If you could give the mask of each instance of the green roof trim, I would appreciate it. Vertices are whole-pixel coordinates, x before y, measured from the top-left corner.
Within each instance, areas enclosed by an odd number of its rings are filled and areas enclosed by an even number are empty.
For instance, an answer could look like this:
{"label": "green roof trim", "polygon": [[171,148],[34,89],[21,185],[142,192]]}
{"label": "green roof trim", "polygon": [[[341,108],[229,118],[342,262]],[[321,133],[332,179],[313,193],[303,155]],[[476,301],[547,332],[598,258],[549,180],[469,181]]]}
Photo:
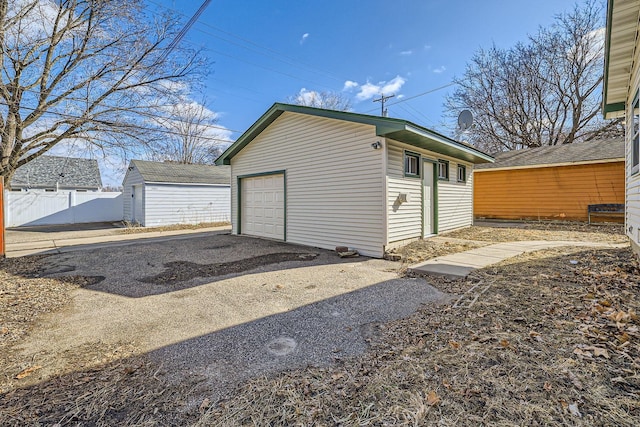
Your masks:
{"label": "green roof trim", "polygon": [[376,135],[393,139],[417,147],[473,163],[482,163],[493,162],[493,157],[479,150],[472,146],[455,140],[433,131],[402,119],[374,116],[356,113],[279,103],[275,103],[215,161],[217,165],[229,165],[232,158],[254,139],[284,112],[290,112],[347,121],[376,126]]}
{"label": "green roof trim", "polygon": [[603,112],[605,116],[609,113],[619,112],[621,111],[625,111],[625,102],[617,102],[619,103],[608,104],[604,104],[603,107]]}

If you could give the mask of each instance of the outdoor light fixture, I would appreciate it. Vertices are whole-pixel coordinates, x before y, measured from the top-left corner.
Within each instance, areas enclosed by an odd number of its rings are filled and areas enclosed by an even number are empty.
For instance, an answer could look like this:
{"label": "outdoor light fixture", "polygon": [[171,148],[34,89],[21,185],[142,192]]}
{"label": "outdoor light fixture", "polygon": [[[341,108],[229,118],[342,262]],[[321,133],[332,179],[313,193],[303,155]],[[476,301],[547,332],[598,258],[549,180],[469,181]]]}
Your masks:
{"label": "outdoor light fixture", "polygon": [[377,141],[371,144],[372,148],[378,150],[376,149],[381,149],[382,147],[382,143],[379,141]]}

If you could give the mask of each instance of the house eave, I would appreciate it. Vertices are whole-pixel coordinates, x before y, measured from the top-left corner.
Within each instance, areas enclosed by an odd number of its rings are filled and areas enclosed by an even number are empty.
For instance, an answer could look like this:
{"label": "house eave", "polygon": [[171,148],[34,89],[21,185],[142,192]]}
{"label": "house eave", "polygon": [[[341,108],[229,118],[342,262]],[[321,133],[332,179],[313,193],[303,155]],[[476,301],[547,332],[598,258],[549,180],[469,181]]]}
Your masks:
{"label": "house eave", "polygon": [[637,42],[638,21],[640,16],[640,3],[636,0],[608,0],[605,47],[605,63],[604,67],[602,111],[606,119],[624,117],[625,103],[629,94],[628,89],[632,71],[635,47]]}
{"label": "house eave", "polygon": [[385,131],[382,136],[420,148],[465,161],[475,164],[484,163],[493,163],[495,159],[491,156],[473,148],[433,132],[413,126],[409,124],[405,124],[402,128],[398,129]]}

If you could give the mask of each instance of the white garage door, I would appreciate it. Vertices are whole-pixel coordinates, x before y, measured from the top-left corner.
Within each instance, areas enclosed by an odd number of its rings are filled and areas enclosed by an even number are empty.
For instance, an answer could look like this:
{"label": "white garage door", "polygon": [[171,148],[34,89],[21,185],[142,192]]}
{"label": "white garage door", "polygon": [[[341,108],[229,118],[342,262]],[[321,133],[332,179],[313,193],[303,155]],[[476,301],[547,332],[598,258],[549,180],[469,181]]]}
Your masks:
{"label": "white garage door", "polygon": [[285,228],[284,215],[285,211],[284,190],[284,174],[277,174],[258,177],[246,178],[241,179],[241,234],[285,240]]}

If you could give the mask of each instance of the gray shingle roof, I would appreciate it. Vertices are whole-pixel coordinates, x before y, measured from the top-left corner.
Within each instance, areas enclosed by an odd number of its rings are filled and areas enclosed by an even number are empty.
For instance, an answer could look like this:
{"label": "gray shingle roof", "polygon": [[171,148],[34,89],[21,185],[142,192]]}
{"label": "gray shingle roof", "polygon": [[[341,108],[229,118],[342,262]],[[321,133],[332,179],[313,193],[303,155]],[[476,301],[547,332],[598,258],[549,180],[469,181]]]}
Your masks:
{"label": "gray shingle roof", "polygon": [[230,166],[218,166],[155,162],[139,160],[132,160],[131,165],[135,167],[142,176],[145,182],[166,183],[205,184],[230,185]]}
{"label": "gray shingle roof", "polygon": [[547,146],[499,153],[495,155],[495,162],[492,164],[483,164],[474,166],[476,170],[487,169],[521,167],[526,166],[545,165],[616,159],[623,159],[625,151],[624,144],[624,139],[621,138],[568,144],[556,146]]}
{"label": "gray shingle roof", "polygon": [[55,188],[57,182],[58,188],[73,189],[100,189],[102,186],[101,178],[97,160],[93,159],[74,158],[54,156],[40,156],[17,169],[12,179],[11,184],[11,188]]}

